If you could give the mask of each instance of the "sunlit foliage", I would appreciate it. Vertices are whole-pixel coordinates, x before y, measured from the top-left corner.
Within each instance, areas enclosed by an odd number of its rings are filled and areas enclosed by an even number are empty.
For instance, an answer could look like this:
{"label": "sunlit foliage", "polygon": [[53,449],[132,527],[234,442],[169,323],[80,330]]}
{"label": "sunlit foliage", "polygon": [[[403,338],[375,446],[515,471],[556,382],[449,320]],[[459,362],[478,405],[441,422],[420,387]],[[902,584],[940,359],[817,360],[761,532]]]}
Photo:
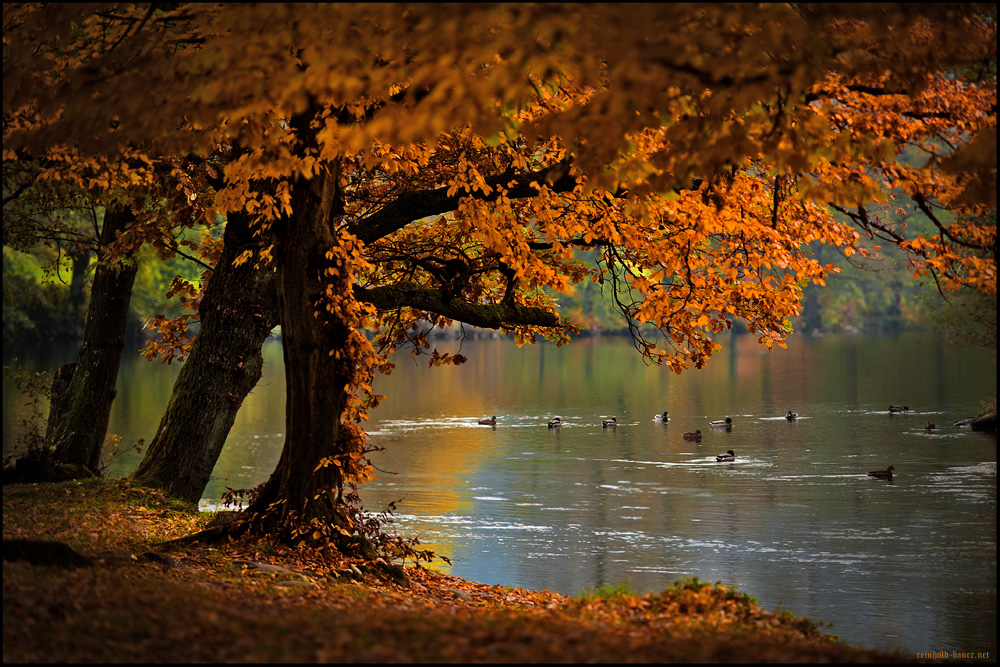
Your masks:
{"label": "sunlit foliage", "polygon": [[[418,322],[462,322],[506,331],[520,344],[544,335],[563,341],[578,326],[557,310],[553,296],[588,281],[608,287],[643,356],[676,372],[705,365],[738,317],[766,346],[783,345],[807,283],[821,285],[834,267],[816,261],[810,243],[832,245],[847,257],[866,253],[862,233],[907,250],[915,277],[930,276],[944,293],[962,288],[995,297],[996,27],[992,8],[973,5],[379,4],[299,5],[18,5],[4,9],[4,163],[29,165],[30,182],[87,191],[131,206],[139,223],[119,240],[169,247],[175,226],[245,211],[275,244],[249,260],[276,267],[284,294],[310,303],[283,311],[287,373],[312,389],[289,401],[290,428],[318,410],[298,410],[303,399],[325,401],[343,419],[360,421],[379,398],[370,393],[371,373],[387,369],[384,355],[401,344],[426,349]],[[313,475],[344,469],[346,480],[366,477],[362,443],[335,430],[306,456]],[[931,234],[909,235],[878,207],[919,211],[934,226]],[[320,428],[310,422],[286,444],[286,451],[309,449]],[[317,369],[308,349],[329,346],[330,371]],[[304,353],[289,355],[293,329]],[[431,363],[462,362],[431,351]]]}

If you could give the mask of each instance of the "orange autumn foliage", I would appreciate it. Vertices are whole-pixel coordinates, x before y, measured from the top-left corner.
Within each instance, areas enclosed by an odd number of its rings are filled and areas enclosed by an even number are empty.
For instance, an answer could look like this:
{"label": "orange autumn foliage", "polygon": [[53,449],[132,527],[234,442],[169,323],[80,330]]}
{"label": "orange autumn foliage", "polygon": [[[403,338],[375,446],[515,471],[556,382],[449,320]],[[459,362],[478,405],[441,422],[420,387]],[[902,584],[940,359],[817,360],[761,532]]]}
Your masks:
{"label": "orange autumn foliage", "polygon": [[[460,200],[433,220],[412,221],[366,243],[360,281],[371,287],[402,281],[435,286],[434,275],[411,259],[418,253],[461,260],[474,268],[463,298],[488,305],[507,295],[502,267],[512,267],[520,305],[554,308],[542,286],[564,292],[582,280],[612,281],[628,318],[662,328],[669,350],[649,342],[642,351],[676,369],[703,364],[715,349],[711,337],[741,316],[768,346],[785,336],[805,280],[822,281],[828,269],[811,260],[805,244],[820,240],[857,253],[855,229],[830,217],[831,206],[849,214],[870,233],[890,234],[913,255],[917,275],[933,274],[946,290],[961,285],[995,293],[995,227],[980,221],[995,203],[995,192],[982,192],[982,172],[995,175],[995,154],[983,149],[995,133],[995,78],[972,69],[995,58],[995,24],[968,10],[837,8],[826,6],[638,6],[626,12],[610,6],[471,6],[314,5],[241,7],[182,5],[166,10],[136,6],[42,8],[28,5],[5,9],[5,142],[5,161],[26,150],[56,161],[61,154],[109,154],[120,162],[168,162],[171,150],[207,154],[228,141],[249,149],[222,164],[227,184],[213,199],[217,211],[246,209],[269,221],[290,213],[287,179],[339,162],[348,207],[338,225],[357,234],[381,204],[411,192],[442,188]],[[866,206],[906,200],[938,223],[942,234],[911,239],[873,219]],[[541,182],[536,195],[509,198],[503,178],[555,167],[577,180],[572,190]],[[281,119],[302,111],[311,100],[321,101],[314,146],[300,147]],[[77,176],[76,186],[98,191],[143,184],[142,172],[106,172],[101,178]],[[444,323],[440,313],[391,311],[394,340],[419,316]],[[587,268],[574,259],[575,248],[601,247],[603,265]],[[514,325],[510,330],[522,341],[552,328]],[[898,159],[911,146],[927,157],[919,166]],[[264,178],[277,179],[275,189],[260,195],[250,184]]]}
{"label": "orange autumn foliage", "polygon": [[[311,313],[285,314],[283,332],[296,327],[316,341],[331,340],[325,326],[354,332],[327,352],[351,371],[345,388],[353,395],[339,417],[360,420],[379,398],[371,393],[370,377],[396,346],[428,347],[417,322],[459,322],[505,330],[522,344],[543,334],[564,341],[575,325],[557,312],[553,296],[589,279],[610,289],[644,356],[675,371],[703,366],[719,347],[712,337],[742,318],[765,346],[782,345],[807,282],[821,283],[833,268],[813,259],[810,243],[836,245],[846,256],[863,252],[861,233],[884,239],[910,252],[916,277],[931,275],[943,291],[967,287],[995,297],[996,24],[990,7],[969,5],[491,4],[354,4],[17,5],[4,7],[4,163],[60,164],[46,180],[120,196],[147,187],[132,208],[159,196],[165,214],[208,217],[240,211],[256,216],[259,232],[285,240],[245,260],[291,270],[284,257],[309,257],[307,245],[321,243],[322,266],[310,274]],[[897,216],[918,210],[938,232],[912,236]],[[308,468],[336,467],[348,453],[325,443]],[[599,252],[596,266],[580,261],[582,248]],[[290,378],[307,372],[304,362],[289,362]],[[431,353],[433,364],[462,361]],[[378,331],[372,343],[358,329]]]}

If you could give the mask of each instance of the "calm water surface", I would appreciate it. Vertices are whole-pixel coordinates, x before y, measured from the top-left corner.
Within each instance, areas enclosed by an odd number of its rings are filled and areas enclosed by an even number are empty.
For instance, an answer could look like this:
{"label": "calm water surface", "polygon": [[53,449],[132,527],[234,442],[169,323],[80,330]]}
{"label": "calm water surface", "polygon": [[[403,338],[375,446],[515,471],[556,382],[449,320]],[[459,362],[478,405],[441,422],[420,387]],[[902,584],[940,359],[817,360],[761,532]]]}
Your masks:
{"label": "calm water surface", "polygon": [[[466,341],[461,350],[471,361],[459,368],[428,369],[401,356],[394,374],[377,379],[376,390],[388,396],[366,425],[374,443],[386,448],[373,456],[380,478],[361,492],[370,511],[397,501],[395,529],[452,560],[451,573],[476,581],[577,594],[596,586],[626,582],[636,591],[657,591],[686,576],[738,586],[765,606],[832,623],[828,630],[853,644],[912,651],[996,652],[996,437],[952,426],[953,421],[976,413],[983,398],[995,396],[995,353],[950,347],[929,333],[895,337],[836,336],[792,338],[787,349],[769,353],[750,336],[733,337],[706,369],[677,374],[644,365],[626,339],[584,340],[559,349],[548,344],[518,349],[507,341]],[[202,503],[212,507],[224,490],[258,485],[272,472],[283,442],[283,390],[280,345],[271,341],[264,350],[268,363],[261,383],[244,405]],[[127,443],[152,436],[168,397],[176,369],[135,360],[124,363],[111,427]],[[25,410],[4,391],[4,431],[7,444]],[[109,466],[111,474],[127,474],[139,459],[126,451]],[[865,472],[892,465],[897,469],[892,482],[870,479]],[[732,430],[711,430],[709,420],[733,418]],[[732,448],[736,462],[718,464],[714,456]],[[702,429],[701,443],[684,441],[682,432]],[[909,414],[889,414],[889,403],[911,406]],[[617,416],[619,428],[603,430],[601,419]],[[497,415],[497,427],[478,426],[477,419]],[[566,425],[551,431],[545,423],[558,414]],[[654,422],[653,414],[670,411],[668,424]],[[789,409],[801,414],[793,423],[782,417]]]}

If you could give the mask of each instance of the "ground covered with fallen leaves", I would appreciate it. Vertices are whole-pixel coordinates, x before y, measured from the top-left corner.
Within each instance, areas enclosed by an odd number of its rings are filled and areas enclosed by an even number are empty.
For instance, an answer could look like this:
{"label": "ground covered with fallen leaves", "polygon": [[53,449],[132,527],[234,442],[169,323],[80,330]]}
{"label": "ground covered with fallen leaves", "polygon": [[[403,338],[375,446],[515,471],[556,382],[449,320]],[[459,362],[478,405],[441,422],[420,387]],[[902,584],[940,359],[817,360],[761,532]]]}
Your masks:
{"label": "ground covered with fallen leaves", "polygon": [[[187,544],[167,549],[161,543],[196,532],[212,518],[177,505],[156,492],[119,480],[7,486],[3,490],[3,662],[787,662],[911,662],[912,656],[882,653],[848,646],[823,633],[811,620],[761,609],[749,595],[695,581],[682,582],[657,594],[634,595],[620,589],[598,591],[578,597],[480,584],[405,563],[409,586],[383,580],[365,564],[249,539],[221,544]],[[60,541],[91,561],[88,566],[38,565],[15,555],[14,540]]]}

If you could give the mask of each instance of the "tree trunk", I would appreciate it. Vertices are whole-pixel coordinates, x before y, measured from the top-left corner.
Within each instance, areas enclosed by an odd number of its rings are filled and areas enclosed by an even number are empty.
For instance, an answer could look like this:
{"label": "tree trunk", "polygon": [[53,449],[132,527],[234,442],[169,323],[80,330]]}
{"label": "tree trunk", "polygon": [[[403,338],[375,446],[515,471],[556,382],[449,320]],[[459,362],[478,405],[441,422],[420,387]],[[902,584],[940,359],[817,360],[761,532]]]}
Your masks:
{"label": "tree trunk", "polygon": [[258,245],[252,234],[248,215],[231,213],[226,226],[222,256],[213,271],[199,308],[201,326],[189,354],[178,375],[167,407],[155,435],[134,475],[138,482],[160,488],[170,495],[194,503],[199,502],[243,401],[260,379],[263,365],[261,347],[277,322],[277,297],[274,270],[268,267],[256,269],[253,259],[237,267],[233,262],[241,253]]}
{"label": "tree trunk", "polygon": [[[328,270],[347,271],[325,255],[336,244],[331,227],[331,215],[343,208],[339,201],[337,174],[323,171],[307,182],[301,178],[293,185],[292,200],[293,220],[284,220],[274,224],[279,301],[286,386],[286,413],[285,442],[277,467],[247,512],[300,523],[316,517],[324,522],[338,521],[337,494],[344,480],[337,465],[321,466],[323,460],[340,454],[340,422],[353,372],[353,362],[343,353],[352,329],[341,313],[317,312],[325,287],[330,281]],[[339,281],[337,289],[350,290],[349,281]]]}
{"label": "tree trunk", "polygon": [[[79,465],[96,474],[100,472],[100,457],[108,426],[120,361],[125,342],[125,328],[137,266],[131,257],[112,264],[103,259],[99,260],[95,274],[78,362],[64,393],[54,399],[63,406],[48,427],[49,443],[57,445],[55,457],[63,463]],[[127,208],[121,209],[108,208],[105,213],[99,246],[106,249],[115,239],[116,235],[135,220],[132,211]]]}
{"label": "tree trunk", "polygon": [[79,322],[85,320],[84,308],[86,301],[86,295],[84,291],[87,269],[89,265],[89,252],[81,250],[72,255],[72,271],[70,287],[70,304],[74,321],[73,335],[79,335],[81,328]]}
{"label": "tree trunk", "polygon": [[78,362],[72,362],[60,366],[56,371],[51,382],[50,393],[50,404],[45,437],[45,442],[53,443],[54,429],[59,423],[67,407],[68,388],[75,372]]}

